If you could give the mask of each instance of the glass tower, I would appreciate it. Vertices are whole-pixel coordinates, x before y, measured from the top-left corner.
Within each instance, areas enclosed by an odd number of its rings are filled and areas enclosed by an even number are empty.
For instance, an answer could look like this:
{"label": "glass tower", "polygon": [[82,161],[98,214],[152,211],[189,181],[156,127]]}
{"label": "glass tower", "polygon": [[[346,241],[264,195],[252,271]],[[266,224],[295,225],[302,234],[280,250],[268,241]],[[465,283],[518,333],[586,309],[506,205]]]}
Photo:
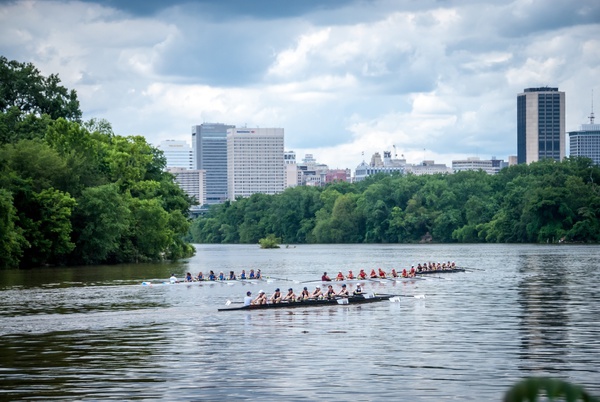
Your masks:
{"label": "glass tower", "polygon": [[517,98],[517,163],[529,163],[549,158],[558,161],[564,159],[566,142],[565,127],[565,93],[558,91],[558,88],[542,87],[538,88],[527,88]]}
{"label": "glass tower", "polygon": [[204,123],[200,125],[192,126],[192,147],[194,151],[195,159],[195,169],[206,171],[206,204],[209,205],[222,203],[227,200],[227,130],[236,126],[217,123]]}

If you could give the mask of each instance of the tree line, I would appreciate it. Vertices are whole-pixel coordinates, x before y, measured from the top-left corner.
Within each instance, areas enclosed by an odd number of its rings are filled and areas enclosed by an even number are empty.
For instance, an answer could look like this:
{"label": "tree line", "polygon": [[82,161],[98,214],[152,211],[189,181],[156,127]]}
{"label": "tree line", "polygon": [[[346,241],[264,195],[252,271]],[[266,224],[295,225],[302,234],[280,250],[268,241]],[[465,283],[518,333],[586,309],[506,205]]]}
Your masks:
{"label": "tree line", "polygon": [[171,174],[165,172],[166,162],[162,152],[153,147],[141,136],[120,136],[115,134],[107,120],[82,121],[76,91],[63,88],[57,75],[43,76],[34,65],[0,58],[0,267],[30,267],[59,264],[93,264],[135,262],[165,259],[175,259],[192,255],[193,248],[184,238],[189,229],[188,211],[192,201],[179,187]]}
{"label": "tree line", "polygon": [[269,235],[274,235],[284,243],[410,243],[425,242],[448,243],[547,243],[569,242],[598,243],[600,238],[600,169],[588,158],[566,158],[561,162],[544,160],[526,165],[511,166],[494,175],[489,175],[482,171],[465,171],[452,174],[416,175],[376,175],[358,183],[337,182],[323,188],[302,186],[286,189],[283,193],[275,195],[258,194],[212,207],[207,214],[193,222],[190,231],[191,240],[200,243],[255,243]]}

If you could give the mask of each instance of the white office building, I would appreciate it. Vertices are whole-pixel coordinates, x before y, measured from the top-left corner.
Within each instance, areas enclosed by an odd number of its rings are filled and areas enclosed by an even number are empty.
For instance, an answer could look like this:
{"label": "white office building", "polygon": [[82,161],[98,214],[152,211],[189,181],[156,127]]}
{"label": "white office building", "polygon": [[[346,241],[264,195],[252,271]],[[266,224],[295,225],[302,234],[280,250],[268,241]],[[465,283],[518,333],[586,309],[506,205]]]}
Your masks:
{"label": "white office building", "polygon": [[191,170],[183,168],[173,167],[175,168],[168,168],[167,171],[174,175],[177,183],[189,196],[196,199],[197,205],[201,206],[206,204],[206,172],[203,170],[199,170],[195,169]]}
{"label": "white office building", "polygon": [[587,124],[582,124],[579,131],[569,132],[570,150],[570,157],[586,157],[591,159],[595,165],[600,166],[600,124],[594,124],[594,115],[593,108],[589,118],[591,123]]}
{"label": "white office building", "polygon": [[166,159],[168,168],[173,167],[187,169],[194,169],[194,155],[193,150],[187,142],[175,140],[167,140],[162,142],[156,147],[162,151]]}
{"label": "white office building", "polygon": [[228,130],[227,137],[227,165],[228,199],[233,200],[239,197],[248,197],[255,193],[274,194],[283,192],[286,181],[286,172],[284,160],[284,128],[233,128]]}
{"label": "white office building", "polygon": [[501,160],[497,159],[493,157],[489,160],[483,160],[478,157],[470,157],[464,160],[452,160],[452,169],[455,173],[461,171],[465,171],[470,170],[475,171],[482,170],[489,174],[494,174],[498,173],[501,169],[508,166],[508,162]]}

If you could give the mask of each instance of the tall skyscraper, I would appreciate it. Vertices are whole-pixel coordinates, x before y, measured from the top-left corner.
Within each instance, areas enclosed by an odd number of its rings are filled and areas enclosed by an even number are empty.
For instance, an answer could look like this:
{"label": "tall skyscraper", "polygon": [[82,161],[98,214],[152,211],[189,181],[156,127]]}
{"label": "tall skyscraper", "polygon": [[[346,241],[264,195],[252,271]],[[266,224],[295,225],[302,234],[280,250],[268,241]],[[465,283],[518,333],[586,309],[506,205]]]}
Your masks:
{"label": "tall skyscraper", "polygon": [[594,164],[600,166],[600,124],[594,124],[594,120],[593,105],[592,107],[592,111],[589,117],[591,123],[587,124],[582,124],[580,130],[578,131],[569,132],[570,146],[570,157],[576,157],[580,156],[592,159]]}
{"label": "tall skyscraper", "polygon": [[529,163],[549,158],[559,161],[563,159],[565,155],[565,93],[558,91],[558,88],[545,87],[527,88],[517,98],[517,163]]}
{"label": "tall skyscraper", "polygon": [[194,169],[194,154],[192,149],[186,141],[167,140],[160,143],[157,148],[162,151],[167,161],[167,168],[173,168]]}
{"label": "tall skyscraper", "polygon": [[236,126],[217,123],[204,123],[200,125],[192,126],[192,147],[194,151],[195,161],[195,169],[201,170],[205,170],[206,192],[205,196],[207,205],[218,204],[227,200],[227,130]]}
{"label": "tall skyscraper", "polygon": [[286,173],[284,161],[284,128],[230,128],[227,136],[228,196],[230,200],[234,200],[238,197],[248,197],[255,193],[274,194],[282,192],[285,188],[285,179]]}

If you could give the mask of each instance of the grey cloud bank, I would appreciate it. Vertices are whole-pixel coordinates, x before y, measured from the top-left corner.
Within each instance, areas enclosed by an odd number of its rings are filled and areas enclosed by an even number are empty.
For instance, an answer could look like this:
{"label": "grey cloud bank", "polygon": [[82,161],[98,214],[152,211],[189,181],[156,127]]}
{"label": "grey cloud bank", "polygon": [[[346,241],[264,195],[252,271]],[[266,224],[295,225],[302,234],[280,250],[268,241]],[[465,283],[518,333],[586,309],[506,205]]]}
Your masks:
{"label": "grey cloud bank", "polygon": [[77,90],[85,117],[107,118],[119,135],[142,134],[154,145],[165,139],[191,140],[191,126],[205,122],[221,122],[239,125],[286,128],[286,149],[295,150],[300,158],[307,152],[331,167],[353,167],[376,151],[398,149],[413,164],[425,158],[448,163],[453,159],[473,156],[505,158],[516,153],[516,95],[528,86],[558,86],[567,96],[567,131],[576,129],[590,112],[591,93],[600,75],[600,4],[596,1],[427,1],[336,1],[314,0],[298,2],[264,1],[87,1],[21,1],[0,3],[0,53],[10,59],[34,63],[45,74],[58,73],[65,86]]}

